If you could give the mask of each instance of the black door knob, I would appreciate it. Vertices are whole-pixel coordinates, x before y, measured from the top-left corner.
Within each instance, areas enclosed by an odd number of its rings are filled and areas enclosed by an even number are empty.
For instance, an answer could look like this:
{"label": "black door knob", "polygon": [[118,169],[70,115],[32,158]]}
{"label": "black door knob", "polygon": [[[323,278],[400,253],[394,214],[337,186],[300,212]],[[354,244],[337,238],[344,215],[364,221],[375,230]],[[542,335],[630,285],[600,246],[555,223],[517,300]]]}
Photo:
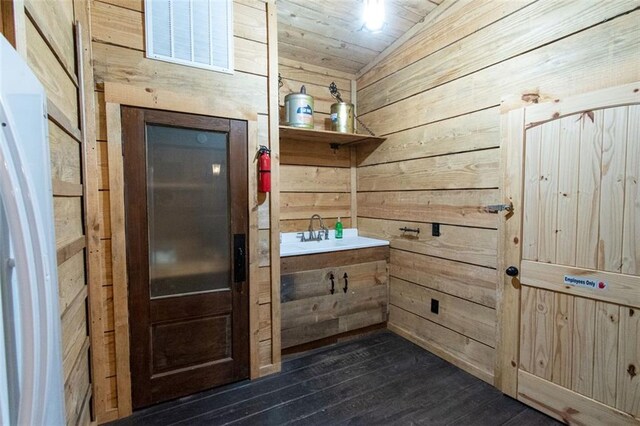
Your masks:
{"label": "black door knob", "polygon": [[517,267],[513,266],[509,266],[505,271],[508,276],[514,277],[518,275],[519,273],[519,271]]}

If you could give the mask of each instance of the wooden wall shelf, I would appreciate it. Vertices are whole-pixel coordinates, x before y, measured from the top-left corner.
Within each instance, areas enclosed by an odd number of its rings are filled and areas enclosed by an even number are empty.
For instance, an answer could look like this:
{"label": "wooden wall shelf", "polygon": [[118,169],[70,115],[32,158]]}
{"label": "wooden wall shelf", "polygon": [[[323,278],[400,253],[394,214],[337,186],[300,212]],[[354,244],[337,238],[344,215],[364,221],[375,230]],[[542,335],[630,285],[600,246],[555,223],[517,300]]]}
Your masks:
{"label": "wooden wall shelf", "polygon": [[360,134],[343,133],[331,131],[299,128],[279,125],[280,135],[280,140],[286,140],[310,142],[326,143],[338,145],[353,145],[372,141],[383,142],[386,138]]}

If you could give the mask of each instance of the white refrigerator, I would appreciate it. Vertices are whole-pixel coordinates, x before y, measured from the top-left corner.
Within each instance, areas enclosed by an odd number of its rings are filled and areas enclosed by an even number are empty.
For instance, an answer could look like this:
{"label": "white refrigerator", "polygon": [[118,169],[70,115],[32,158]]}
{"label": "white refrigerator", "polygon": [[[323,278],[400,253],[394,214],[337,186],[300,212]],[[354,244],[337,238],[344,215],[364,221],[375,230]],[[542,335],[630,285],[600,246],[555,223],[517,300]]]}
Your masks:
{"label": "white refrigerator", "polygon": [[0,302],[0,424],[5,425],[61,425],[65,423],[62,371],[60,323],[50,164],[45,93],[43,87],[24,61],[0,34]]}

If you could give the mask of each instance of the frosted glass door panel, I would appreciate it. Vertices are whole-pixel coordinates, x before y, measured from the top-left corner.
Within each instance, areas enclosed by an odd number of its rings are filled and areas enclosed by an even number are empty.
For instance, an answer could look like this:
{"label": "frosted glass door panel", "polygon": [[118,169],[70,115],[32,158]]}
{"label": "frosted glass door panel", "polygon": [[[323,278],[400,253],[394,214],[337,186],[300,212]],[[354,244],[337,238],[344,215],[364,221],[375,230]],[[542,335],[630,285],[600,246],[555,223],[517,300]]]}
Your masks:
{"label": "frosted glass door panel", "polygon": [[149,240],[149,272],[151,297],[162,297],[228,289],[230,281],[230,236],[228,154],[227,134],[215,132],[153,125],[146,125],[148,230]]}

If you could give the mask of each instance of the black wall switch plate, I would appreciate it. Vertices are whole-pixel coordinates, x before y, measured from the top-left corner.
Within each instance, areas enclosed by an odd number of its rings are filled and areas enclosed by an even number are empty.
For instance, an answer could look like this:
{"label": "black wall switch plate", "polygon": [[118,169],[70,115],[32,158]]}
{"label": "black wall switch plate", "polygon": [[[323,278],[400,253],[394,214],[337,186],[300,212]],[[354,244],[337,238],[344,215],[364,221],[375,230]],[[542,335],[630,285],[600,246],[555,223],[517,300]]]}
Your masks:
{"label": "black wall switch plate", "polygon": [[439,301],[435,299],[431,299],[431,312],[435,314],[438,314],[439,312]]}
{"label": "black wall switch plate", "polygon": [[432,236],[437,237],[441,236],[440,231],[440,224],[438,223],[433,223],[432,226]]}

